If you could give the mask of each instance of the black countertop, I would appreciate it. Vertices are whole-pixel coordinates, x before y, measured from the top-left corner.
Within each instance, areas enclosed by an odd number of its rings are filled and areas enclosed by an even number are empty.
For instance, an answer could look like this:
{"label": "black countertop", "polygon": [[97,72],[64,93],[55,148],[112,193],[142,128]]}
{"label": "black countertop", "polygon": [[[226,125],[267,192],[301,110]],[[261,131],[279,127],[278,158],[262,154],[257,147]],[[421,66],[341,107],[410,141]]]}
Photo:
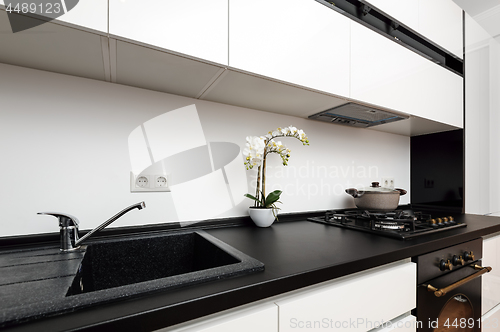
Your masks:
{"label": "black countertop", "polygon": [[[79,329],[86,330],[103,330],[118,329],[146,331],[172,325],[269,297],[413,256],[417,256],[474,239],[500,231],[500,218],[475,215],[453,215],[457,221],[467,223],[467,227],[424,236],[406,241],[377,236],[366,233],[319,224],[303,220],[275,223],[271,228],[260,228],[253,226],[248,226],[208,229],[208,233],[265,264],[265,271],[229,279],[214,281],[166,291],[159,290],[148,294],[124,297],[115,302],[100,304],[78,309],[70,308],[34,319],[25,316],[14,323],[2,326],[5,330],[21,331],[44,330],[58,331]],[[51,301],[57,301],[58,293],[51,293],[50,288],[54,285],[43,289],[34,289],[34,293],[49,296]],[[41,297],[26,300],[26,304],[35,305]],[[45,305],[48,301],[39,301],[40,305]]]}

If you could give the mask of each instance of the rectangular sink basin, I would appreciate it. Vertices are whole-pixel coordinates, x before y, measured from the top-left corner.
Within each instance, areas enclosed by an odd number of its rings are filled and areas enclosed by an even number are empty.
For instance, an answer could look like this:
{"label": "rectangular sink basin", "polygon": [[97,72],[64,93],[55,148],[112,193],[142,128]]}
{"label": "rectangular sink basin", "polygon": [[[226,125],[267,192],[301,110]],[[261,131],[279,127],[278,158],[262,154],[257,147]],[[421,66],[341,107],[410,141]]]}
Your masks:
{"label": "rectangular sink basin", "polygon": [[84,258],[69,290],[66,296],[71,296],[86,293],[121,288],[127,288],[127,294],[137,293],[183,286],[262,271],[264,270],[264,264],[250,257],[203,231],[177,233],[97,242],[87,246]]}

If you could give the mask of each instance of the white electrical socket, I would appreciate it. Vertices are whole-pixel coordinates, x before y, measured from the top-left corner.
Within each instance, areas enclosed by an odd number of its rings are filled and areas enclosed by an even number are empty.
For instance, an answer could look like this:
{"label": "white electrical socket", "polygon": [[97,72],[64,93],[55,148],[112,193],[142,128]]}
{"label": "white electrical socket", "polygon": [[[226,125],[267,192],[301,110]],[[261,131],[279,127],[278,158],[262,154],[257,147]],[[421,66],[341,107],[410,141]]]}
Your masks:
{"label": "white electrical socket", "polygon": [[169,181],[169,174],[158,174],[154,175],[142,174],[134,174],[132,171],[130,174],[130,192],[170,192],[170,188],[168,187]]}
{"label": "white electrical socket", "polygon": [[167,175],[155,175],[154,178],[154,182],[155,188],[163,188],[168,187]]}
{"label": "white electrical socket", "polygon": [[146,175],[141,175],[136,178],[135,184],[136,188],[149,188],[150,184],[149,181],[149,177]]}
{"label": "white electrical socket", "polygon": [[394,183],[395,181],[393,177],[386,177],[382,178],[382,187],[387,188],[394,189]]}

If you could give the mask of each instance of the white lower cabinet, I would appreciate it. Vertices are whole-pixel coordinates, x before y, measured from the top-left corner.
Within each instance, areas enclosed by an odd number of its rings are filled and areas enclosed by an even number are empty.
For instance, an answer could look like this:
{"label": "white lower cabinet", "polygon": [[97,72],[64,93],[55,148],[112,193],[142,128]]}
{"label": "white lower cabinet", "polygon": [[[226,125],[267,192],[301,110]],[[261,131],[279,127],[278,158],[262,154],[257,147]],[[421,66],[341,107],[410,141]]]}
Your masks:
{"label": "white lower cabinet", "polygon": [[498,305],[491,310],[486,314],[482,316],[481,325],[482,323],[482,331],[487,332],[492,331],[500,331],[500,305]]}
{"label": "white lower cabinet", "polygon": [[205,317],[164,329],[157,330],[163,332],[202,332],[253,332],[257,331],[262,332],[278,332],[278,307],[273,303],[257,303],[243,306]]}
{"label": "white lower cabinet", "polygon": [[407,259],[343,277],[261,301],[242,306],[163,329],[157,331],[166,332],[255,332],[316,331],[330,330],[341,331],[357,331],[362,332],[374,329],[385,332],[416,332],[415,316],[402,316],[416,307],[416,265]]}
{"label": "white lower cabinet", "polygon": [[389,323],[384,324],[384,325],[385,326],[370,332],[415,332],[417,329],[417,324],[416,317],[410,315],[403,318],[393,320]]}
{"label": "white lower cabinet", "polygon": [[355,331],[364,332],[378,327],[382,324],[415,308],[416,304],[416,264],[411,262],[398,262],[313,286],[296,292],[275,302],[279,308],[279,332],[302,330],[306,331],[323,330],[329,328],[338,331]]}
{"label": "white lower cabinet", "polygon": [[[500,257],[499,253],[500,247],[500,232],[483,239],[483,254],[482,265],[492,267],[492,271],[482,276],[482,315],[484,315],[500,304]],[[498,328],[500,331],[500,326]]]}

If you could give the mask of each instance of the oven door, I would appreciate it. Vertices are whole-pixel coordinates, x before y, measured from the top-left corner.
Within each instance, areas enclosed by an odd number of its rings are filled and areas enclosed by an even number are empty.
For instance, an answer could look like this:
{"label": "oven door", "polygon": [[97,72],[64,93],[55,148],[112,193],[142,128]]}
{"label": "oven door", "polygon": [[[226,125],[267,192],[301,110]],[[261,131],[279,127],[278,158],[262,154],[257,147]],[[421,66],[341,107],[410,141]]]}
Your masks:
{"label": "oven door", "polygon": [[[481,331],[480,325],[481,315],[481,280],[480,275],[488,272],[488,268],[479,269],[480,266],[473,267],[477,264],[480,265],[480,261],[460,268],[440,277],[428,281],[418,286],[417,293],[417,309],[418,331],[440,332],[444,331],[451,332],[477,332]],[[444,295],[443,295],[439,292],[444,289]]]}

